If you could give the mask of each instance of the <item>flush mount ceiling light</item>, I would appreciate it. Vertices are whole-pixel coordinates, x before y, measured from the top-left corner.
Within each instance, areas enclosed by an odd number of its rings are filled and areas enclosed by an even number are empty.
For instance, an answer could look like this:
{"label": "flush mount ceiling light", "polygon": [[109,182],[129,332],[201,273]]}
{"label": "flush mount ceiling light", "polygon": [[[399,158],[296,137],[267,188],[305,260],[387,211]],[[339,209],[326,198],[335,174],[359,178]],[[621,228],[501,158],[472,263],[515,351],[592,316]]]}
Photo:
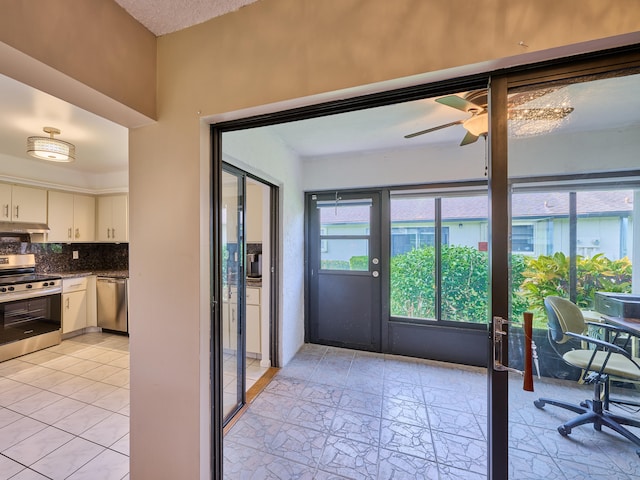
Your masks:
{"label": "flush mount ceiling light", "polygon": [[61,140],[55,139],[54,135],[60,134],[60,130],[52,127],[44,127],[43,131],[49,134],[49,137],[33,136],[27,138],[27,153],[35,158],[57,162],[71,162],[75,160],[75,145]]}

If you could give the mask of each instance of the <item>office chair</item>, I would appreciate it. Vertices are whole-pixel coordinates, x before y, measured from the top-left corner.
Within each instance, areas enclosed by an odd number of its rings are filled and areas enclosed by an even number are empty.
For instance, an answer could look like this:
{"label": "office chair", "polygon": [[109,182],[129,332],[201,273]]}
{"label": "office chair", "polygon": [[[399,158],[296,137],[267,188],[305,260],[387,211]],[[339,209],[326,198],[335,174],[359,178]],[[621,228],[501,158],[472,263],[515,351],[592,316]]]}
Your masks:
{"label": "office chair", "polygon": [[[621,346],[616,344],[617,339],[624,330],[609,324],[586,322],[579,308],[569,300],[554,296],[547,296],[544,301],[545,307],[548,317],[548,336],[551,345],[567,364],[582,369],[581,380],[586,383],[595,385],[593,399],[583,401],[578,405],[558,400],[543,398],[534,401],[535,406],[541,409],[547,404],[573,411],[579,415],[559,426],[557,431],[563,436],[567,436],[575,427],[586,424],[593,424],[595,430],[600,431],[605,426],[617,432],[640,447],[640,439],[622,425],[640,427],[640,420],[617,415],[608,411],[609,400],[608,395],[608,383],[610,375],[618,379],[636,381],[640,380],[640,358],[633,357]],[[570,350],[561,355],[556,346],[564,344],[571,339],[577,339],[589,348],[579,348]],[[605,336],[609,341],[591,337],[585,334],[590,323],[609,333]],[[640,457],[640,448],[635,451]]]}

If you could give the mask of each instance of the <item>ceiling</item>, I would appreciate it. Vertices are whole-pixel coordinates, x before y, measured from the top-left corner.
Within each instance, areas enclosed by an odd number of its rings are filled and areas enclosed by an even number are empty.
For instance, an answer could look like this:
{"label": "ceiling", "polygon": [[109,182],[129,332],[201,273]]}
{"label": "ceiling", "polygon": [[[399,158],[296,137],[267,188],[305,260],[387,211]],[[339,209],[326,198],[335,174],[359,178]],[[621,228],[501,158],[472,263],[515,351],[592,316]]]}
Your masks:
{"label": "ceiling", "polygon": [[157,36],[168,34],[191,26],[199,24],[216,17],[232,12],[257,1],[258,0],[114,0],[149,30]]}

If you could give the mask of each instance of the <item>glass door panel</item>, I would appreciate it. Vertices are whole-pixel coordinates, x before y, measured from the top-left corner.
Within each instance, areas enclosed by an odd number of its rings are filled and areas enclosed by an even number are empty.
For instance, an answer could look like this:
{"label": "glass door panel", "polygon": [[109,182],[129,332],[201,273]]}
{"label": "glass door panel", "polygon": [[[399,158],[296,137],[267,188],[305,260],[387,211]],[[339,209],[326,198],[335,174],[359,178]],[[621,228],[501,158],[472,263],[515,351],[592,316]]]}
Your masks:
{"label": "glass door panel", "polygon": [[[640,373],[606,371],[589,375],[595,368],[578,364],[576,355],[591,356],[597,346],[587,338],[573,338],[563,334],[573,325],[574,333],[605,341],[615,341],[629,359],[637,357],[640,327],[616,334],[609,331],[617,316],[624,316],[621,310],[607,311],[601,299],[616,298],[622,306],[628,300],[640,299],[640,286],[633,278],[632,263],[640,254],[640,242],[633,240],[640,220],[639,190],[640,108],[640,76],[628,71],[613,75],[576,78],[551,84],[510,90],[508,98],[508,165],[511,193],[511,296],[509,339],[509,367],[523,369],[529,343],[533,348],[534,393],[523,390],[523,379],[512,374],[509,380],[509,478],[634,478],[640,474],[639,444],[597,421],[583,424],[571,423],[579,414],[601,404],[607,414],[629,417],[639,425],[626,427],[633,434],[640,436],[640,423],[639,404]],[[521,324],[525,310],[534,314],[532,338],[525,337]]]}
{"label": "glass door panel", "polygon": [[245,261],[244,246],[243,214],[244,206],[244,177],[237,172],[225,168],[222,173],[222,266],[223,303],[222,309],[223,349],[223,415],[226,421],[242,406],[244,395],[244,344],[241,325],[244,307],[244,265]]}

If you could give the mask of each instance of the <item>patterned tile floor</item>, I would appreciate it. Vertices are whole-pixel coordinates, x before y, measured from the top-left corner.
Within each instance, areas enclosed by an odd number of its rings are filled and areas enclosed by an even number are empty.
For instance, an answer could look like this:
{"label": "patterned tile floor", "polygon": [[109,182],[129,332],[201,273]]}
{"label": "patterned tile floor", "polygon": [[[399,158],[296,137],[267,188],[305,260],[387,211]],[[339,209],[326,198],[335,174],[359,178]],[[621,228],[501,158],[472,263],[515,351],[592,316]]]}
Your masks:
{"label": "patterned tile floor", "polygon": [[127,337],[101,333],[92,333],[66,340],[54,347],[0,363],[0,480],[44,480],[48,479],[91,480],[120,480],[129,478],[129,354]]}
{"label": "patterned tile floor", "polygon": [[[225,477],[229,479],[420,479],[478,479],[486,477],[486,379],[484,370],[306,344],[291,362],[283,368],[225,437]],[[96,333],[65,340],[61,345],[0,364],[0,480],[89,479],[129,479],[129,358],[127,337]],[[539,411],[531,403],[540,396],[578,401],[589,397],[592,389],[569,382],[546,380],[536,382],[536,393],[522,392],[520,379],[513,377],[510,432],[510,479],[640,479],[640,462],[631,443],[606,429],[598,433],[590,427],[577,427],[567,439],[560,436],[554,428],[574,414],[551,406]]]}
{"label": "patterned tile floor", "polygon": [[[412,479],[486,479],[486,372],[482,369],[452,366],[447,364],[312,345],[305,345],[290,363],[280,371],[225,437],[224,454],[225,479]],[[550,405],[540,411],[532,405],[533,399],[544,396],[578,402],[591,396],[591,387],[558,380],[536,380],[535,393],[522,391],[522,379],[514,375],[511,386],[510,441],[510,479],[583,479],[600,478],[628,480],[640,478],[640,461],[631,442],[606,429],[599,433],[589,426],[578,427],[566,438],[559,435],[555,427],[575,414]]]}

